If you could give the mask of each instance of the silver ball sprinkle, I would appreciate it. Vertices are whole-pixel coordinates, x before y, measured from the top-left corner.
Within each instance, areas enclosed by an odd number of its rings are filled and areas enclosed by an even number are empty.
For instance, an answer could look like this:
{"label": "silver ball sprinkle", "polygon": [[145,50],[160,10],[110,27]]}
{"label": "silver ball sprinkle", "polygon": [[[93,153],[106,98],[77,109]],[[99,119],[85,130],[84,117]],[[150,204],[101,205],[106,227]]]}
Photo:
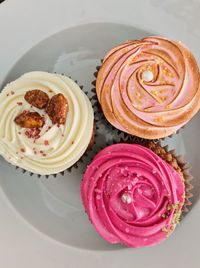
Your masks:
{"label": "silver ball sprinkle", "polygon": [[153,80],[154,76],[153,72],[149,71],[150,70],[145,70],[142,74],[142,80],[145,82],[149,82]]}
{"label": "silver ball sprinkle", "polygon": [[130,204],[132,201],[132,199],[130,195],[131,194],[125,193],[123,194],[122,194],[121,198],[122,202],[126,204]]}

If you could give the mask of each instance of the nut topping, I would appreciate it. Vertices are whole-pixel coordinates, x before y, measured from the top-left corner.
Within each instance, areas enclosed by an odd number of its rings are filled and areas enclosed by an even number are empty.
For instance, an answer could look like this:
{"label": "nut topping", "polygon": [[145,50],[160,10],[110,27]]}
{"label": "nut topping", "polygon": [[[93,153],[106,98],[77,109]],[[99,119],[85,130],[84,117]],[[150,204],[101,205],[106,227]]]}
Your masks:
{"label": "nut topping", "polygon": [[42,109],[46,107],[49,101],[49,99],[48,95],[44,92],[40,90],[36,89],[34,90],[27,91],[24,97],[27,102],[33,106],[37,108]]}
{"label": "nut topping", "polygon": [[24,128],[39,128],[43,127],[44,123],[44,119],[39,113],[35,112],[23,111],[22,113],[17,116],[14,120],[14,122]]}
{"label": "nut topping", "polygon": [[66,99],[63,94],[59,93],[59,94],[53,96],[50,101],[46,109],[46,111],[50,118],[53,124],[59,124],[57,125],[63,124],[65,123],[68,110],[68,103]]}

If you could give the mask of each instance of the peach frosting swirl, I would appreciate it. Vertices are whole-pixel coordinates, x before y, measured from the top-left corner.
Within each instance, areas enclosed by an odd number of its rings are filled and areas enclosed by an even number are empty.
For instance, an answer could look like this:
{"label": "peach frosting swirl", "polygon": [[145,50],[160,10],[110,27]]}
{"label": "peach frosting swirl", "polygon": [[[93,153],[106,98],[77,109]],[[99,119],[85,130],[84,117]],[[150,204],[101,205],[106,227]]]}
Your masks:
{"label": "peach frosting swirl", "polygon": [[141,40],[131,40],[115,47],[106,55],[97,76],[96,85],[96,92],[104,114],[108,121],[117,128],[130,134],[149,139],[153,139],[165,137],[174,133],[191,119],[196,114],[200,107],[200,103],[199,70],[195,58],[187,48],[182,43],[155,36],[156,37],[148,37]]}
{"label": "peach frosting swirl", "polygon": [[108,242],[114,244],[119,243],[124,244],[130,247],[142,247],[154,245],[166,239],[176,226],[179,220],[185,199],[185,187],[182,175],[175,171],[172,167],[153,152],[144,146],[133,144],[116,144],[107,147],[98,153],[85,172],[81,186],[81,191],[83,203],[90,220],[99,234]]}

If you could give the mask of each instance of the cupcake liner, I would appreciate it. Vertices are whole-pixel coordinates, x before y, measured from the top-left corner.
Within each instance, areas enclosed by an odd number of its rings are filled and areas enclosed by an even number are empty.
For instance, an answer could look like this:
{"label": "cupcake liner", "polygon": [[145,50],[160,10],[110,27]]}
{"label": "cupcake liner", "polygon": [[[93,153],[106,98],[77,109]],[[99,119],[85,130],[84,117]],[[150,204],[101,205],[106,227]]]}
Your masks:
{"label": "cupcake liner", "polygon": [[[98,121],[102,123],[102,124],[106,124],[107,126],[108,131],[112,132],[116,132],[116,135],[119,135],[132,138],[137,142],[144,141],[151,141],[156,142],[160,140],[164,140],[167,138],[171,138],[180,133],[180,131],[186,126],[183,126],[174,133],[166,137],[161,138],[157,139],[147,139],[132,135],[123,131],[118,129],[109,123],[105,117],[98,99],[96,93],[96,80],[98,73],[98,72],[102,65],[98,65],[97,67],[96,65],[96,70],[93,74],[95,78],[96,79],[91,82],[91,84],[95,87],[90,90],[96,95],[93,96],[94,104],[96,108],[96,115],[98,119]],[[101,64],[103,61],[103,59],[101,59]]]}
{"label": "cupcake liner", "polygon": [[[190,200],[193,196],[192,192],[191,191],[193,188],[191,181],[193,177],[190,173],[190,167],[188,163],[187,163],[182,155],[177,155],[174,149],[169,151],[168,146],[169,145],[163,146],[161,146],[160,142],[156,143],[151,142],[152,141],[148,142],[142,144],[153,151],[164,160],[174,168],[178,173],[182,174],[184,180],[185,188],[185,202],[182,211],[182,217],[189,211],[189,207],[193,204]],[[161,149],[164,149],[166,153],[162,154],[158,152]],[[155,144],[155,148],[153,150],[151,144]]]}
{"label": "cupcake liner", "polygon": [[[88,162],[93,158],[89,156],[91,155],[93,151],[92,148],[93,146],[88,147],[84,153],[79,160],[70,167],[67,169],[58,173],[54,174],[46,175],[42,175],[35,173],[29,171],[24,169],[17,166],[14,167],[22,172],[22,174],[28,173],[31,176],[35,175],[39,178],[43,177],[47,178],[52,177],[56,178],[58,174],[59,175],[64,176],[66,172],[70,173],[74,170],[72,169],[78,169],[82,163]],[[87,95],[92,105],[94,111],[93,98],[94,100],[94,95],[92,92],[92,96],[89,97],[88,94],[89,92],[85,90],[83,85],[79,85],[77,80],[74,80],[79,86],[83,92]],[[95,146],[95,137],[98,135],[94,132],[96,132],[96,125],[95,114],[94,116],[94,128],[93,134],[91,139],[93,139],[94,140],[94,144]],[[74,79],[70,76],[67,76],[72,79]],[[61,73],[61,75],[66,75],[63,73]],[[56,73],[55,71],[54,73]]]}

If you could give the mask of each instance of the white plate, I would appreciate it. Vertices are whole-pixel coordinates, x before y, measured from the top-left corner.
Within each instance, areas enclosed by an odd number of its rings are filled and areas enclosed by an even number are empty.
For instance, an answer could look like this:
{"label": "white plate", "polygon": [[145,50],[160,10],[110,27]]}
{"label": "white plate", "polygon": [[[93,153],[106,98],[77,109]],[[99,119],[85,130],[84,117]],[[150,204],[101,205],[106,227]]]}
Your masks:
{"label": "white plate", "polygon": [[[13,205],[29,223],[43,233],[63,243],[77,248],[93,250],[113,250],[120,247],[110,245],[105,242],[98,236],[89,222],[84,212],[81,202],[79,189],[81,177],[86,164],[71,173],[66,172],[64,176],[57,175],[57,178],[42,178],[38,179],[36,176],[30,177],[28,173],[22,174],[21,170],[16,170],[7,163],[1,157],[0,162],[0,169],[4,173],[0,178],[0,182],[7,196]],[[70,75],[90,91],[92,87],[91,83],[94,79],[93,73],[100,60],[111,47],[127,39],[137,39],[152,34],[130,26],[108,23],[101,23],[97,24],[89,24],[68,29],[52,36],[36,45],[25,54],[15,65],[9,73],[4,83],[11,81],[26,72],[34,70],[41,70],[53,72],[64,73]],[[173,138],[168,139],[167,143],[171,144],[171,148],[176,148],[177,152],[184,154],[187,150],[187,157],[192,165],[197,168],[196,162],[200,147],[194,140],[198,141],[198,116],[180,133]],[[193,182],[195,186],[193,203],[195,204],[199,197],[200,184],[198,178],[198,170],[194,168],[193,173],[195,178]],[[101,132],[101,138],[104,143],[106,138]]]}

